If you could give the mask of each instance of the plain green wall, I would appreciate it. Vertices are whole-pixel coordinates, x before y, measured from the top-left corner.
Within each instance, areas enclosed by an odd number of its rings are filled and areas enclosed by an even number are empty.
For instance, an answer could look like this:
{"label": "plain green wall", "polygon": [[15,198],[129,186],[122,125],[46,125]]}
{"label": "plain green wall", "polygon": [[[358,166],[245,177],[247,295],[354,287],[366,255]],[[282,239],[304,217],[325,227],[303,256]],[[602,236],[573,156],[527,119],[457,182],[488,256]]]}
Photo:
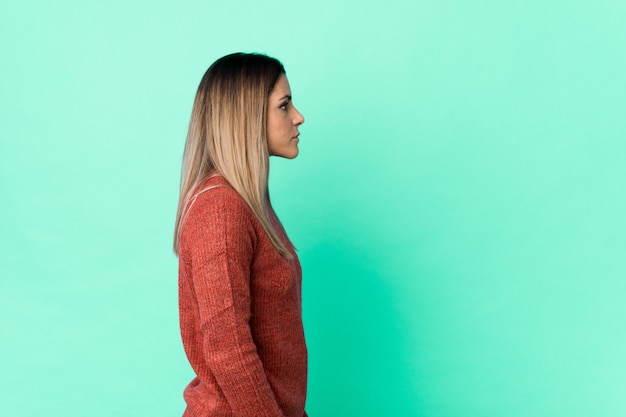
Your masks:
{"label": "plain green wall", "polygon": [[626,4],[622,1],[420,1],[388,2],[196,1],[168,2],[4,1],[0,7],[0,414],[20,417],[181,416],[184,406],[181,392],[192,376],[179,340],[177,308],[177,260],[170,251],[181,155],[195,89],[210,62],[234,51],[260,51],[279,57],[286,66],[296,104],[305,117],[297,160],[272,160],[272,200],[300,254],[304,270],[304,317],[310,356],[308,411],[311,417],[382,416],[466,417],[622,417],[626,415],[626,100]]}

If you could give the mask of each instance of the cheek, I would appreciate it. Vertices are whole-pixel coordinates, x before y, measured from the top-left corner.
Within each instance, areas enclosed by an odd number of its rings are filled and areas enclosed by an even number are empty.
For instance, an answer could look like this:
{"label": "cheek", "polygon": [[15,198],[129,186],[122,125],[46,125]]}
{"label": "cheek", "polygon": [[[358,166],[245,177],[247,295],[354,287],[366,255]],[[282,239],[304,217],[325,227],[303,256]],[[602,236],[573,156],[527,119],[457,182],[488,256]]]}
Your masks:
{"label": "cheek", "polygon": [[272,135],[273,136],[280,136],[284,130],[284,125],[285,125],[281,117],[275,116],[274,117],[270,117],[268,120],[268,134]]}
{"label": "cheek", "polygon": [[278,129],[275,121],[268,121],[267,130],[268,139],[275,139],[278,133]]}
{"label": "cheek", "polygon": [[267,131],[268,135],[268,139],[271,139],[276,145],[280,144],[276,142],[288,142],[291,138],[291,134],[292,128],[291,123],[289,119],[286,114],[272,114],[268,119]]}

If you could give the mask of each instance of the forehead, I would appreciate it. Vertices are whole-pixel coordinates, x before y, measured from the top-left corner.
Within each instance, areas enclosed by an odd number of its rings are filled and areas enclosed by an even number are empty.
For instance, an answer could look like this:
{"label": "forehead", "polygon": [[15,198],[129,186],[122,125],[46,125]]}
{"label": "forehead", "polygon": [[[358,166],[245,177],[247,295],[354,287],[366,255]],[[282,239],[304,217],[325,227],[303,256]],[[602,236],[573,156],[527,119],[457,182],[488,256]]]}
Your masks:
{"label": "forehead", "polygon": [[283,97],[287,95],[291,95],[291,91],[287,77],[283,74],[281,74],[270,94],[270,98],[279,100],[283,98]]}

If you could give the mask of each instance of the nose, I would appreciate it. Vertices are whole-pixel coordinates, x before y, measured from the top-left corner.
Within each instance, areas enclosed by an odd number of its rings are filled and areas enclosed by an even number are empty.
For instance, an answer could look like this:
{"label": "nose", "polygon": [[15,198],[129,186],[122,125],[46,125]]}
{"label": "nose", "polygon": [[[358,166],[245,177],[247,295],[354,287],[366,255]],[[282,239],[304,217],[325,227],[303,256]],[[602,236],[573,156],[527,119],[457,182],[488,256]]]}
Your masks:
{"label": "nose", "polygon": [[304,123],[304,118],[302,114],[296,109],[294,107],[296,114],[294,120],[294,125],[298,126]]}

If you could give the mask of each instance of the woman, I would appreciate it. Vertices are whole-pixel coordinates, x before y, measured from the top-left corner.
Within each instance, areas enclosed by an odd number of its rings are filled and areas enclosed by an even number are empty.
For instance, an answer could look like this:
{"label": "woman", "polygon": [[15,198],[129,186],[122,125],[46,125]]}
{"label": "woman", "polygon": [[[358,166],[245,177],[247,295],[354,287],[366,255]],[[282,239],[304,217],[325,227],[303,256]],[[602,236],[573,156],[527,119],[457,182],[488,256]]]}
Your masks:
{"label": "woman", "polygon": [[176,225],[174,248],[179,257],[179,300],[181,333],[186,354],[197,376],[184,390],[187,407],[183,416],[304,417],[307,385],[307,353],[302,322],[301,299],[301,268],[296,253],[270,203],[268,188],[269,155],[291,158],[298,156],[298,128],[305,120],[291,102],[291,92],[282,63],[265,55],[236,53],[220,58],[206,72],[196,93],[184,154],[180,197]]}

